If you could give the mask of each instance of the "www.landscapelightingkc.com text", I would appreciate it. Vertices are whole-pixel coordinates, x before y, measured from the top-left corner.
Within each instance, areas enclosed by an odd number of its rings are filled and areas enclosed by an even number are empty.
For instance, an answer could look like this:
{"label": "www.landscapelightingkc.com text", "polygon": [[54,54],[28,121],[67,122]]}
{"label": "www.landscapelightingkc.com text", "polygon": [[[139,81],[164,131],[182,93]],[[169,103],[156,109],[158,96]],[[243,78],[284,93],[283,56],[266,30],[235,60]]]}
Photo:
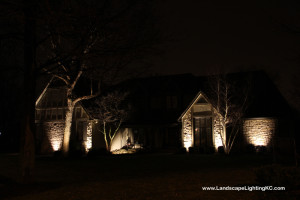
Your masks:
{"label": "www.landscapelightingkc.com text", "polygon": [[205,191],[284,191],[285,189],[285,187],[281,187],[265,186],[241,186],[237,187],[231,186],[212,186],[208,187],[202,187],[202,190]]}

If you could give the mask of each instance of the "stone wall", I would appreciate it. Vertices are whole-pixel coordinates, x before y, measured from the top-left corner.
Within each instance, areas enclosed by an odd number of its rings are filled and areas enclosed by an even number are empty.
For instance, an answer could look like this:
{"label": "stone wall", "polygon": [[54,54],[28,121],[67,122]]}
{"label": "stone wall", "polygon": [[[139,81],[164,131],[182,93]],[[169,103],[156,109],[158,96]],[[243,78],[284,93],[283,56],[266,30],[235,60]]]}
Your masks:
{"label": "stone wall", "polygon": [[255,119],[245,119],[243,123],[243,130],[244,136],[248,144],[252,144],[255,146],[269,146],[271,141],[272,135],[275,131],[276,125],[276,120],[271,118],[257,118]]}
{"label": "stone wall", "polygon": [[191,110],[189,110],[185,115],[182,120],[182,125],[183,125],[182,129],[183,129],[182,133],[183,133],[182,137],[183,141],[183,145],[188,151],[188,148],[192,146],[193,140],[192,122]]}
{"label": "stone wall", "polygon": [[63,139],[64,126],[64,122],[47,122],[43,123],[43,131],[47,137],[52,147],[53,151],[57,151],[61,149],[61,147]]}
{"label": "stone wall", "polygon": [[214,146],[217,150],[219,148],[217,147],[223,146],[223,145],[222,141],[221,136],[220,134],[224,135],[223,130],[223,128],[220,122],[219,116],[216,114],[214,114],[213,125],[213,132],[214,142]]}
{"label": "stone wall", "polygon": [[86,141],[85,139],[84,144],[86,152],[88,152],[92,147],[92,122],[88,122],[87,126],[86,135]]}

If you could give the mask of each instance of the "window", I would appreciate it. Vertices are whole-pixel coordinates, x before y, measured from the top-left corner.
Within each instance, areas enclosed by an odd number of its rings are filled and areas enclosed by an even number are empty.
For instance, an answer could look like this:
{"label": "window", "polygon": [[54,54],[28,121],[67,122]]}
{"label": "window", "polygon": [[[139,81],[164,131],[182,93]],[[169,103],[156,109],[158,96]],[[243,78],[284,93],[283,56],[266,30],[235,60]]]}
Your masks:
{"label": "window", "polygon": [[57,109],[53,109],[52,112],[52,120],[56,120],[57,118]]}
{"label": "window", "polygon": [[45,110],[41,110],[41,120],[44,120],[46,116],[46,111]]}
{"label": "window", "polygon": [[41,111],[40,110],[36,110],[36,114],[35,112],[36,115],[35,116],[36,120],[40,120],[41,115]]}
{"label": "window", "polygon": [[54,99],[52,103],[53,108],[54,107],[57,107],[57,101]]}
{"label": "window", "polygon": [[48,109],[46,111],[46,119],[51,119],[51,111],[52,110]]}
{"label": "window", "polygon": [[57,119],[63,119],[63,109],[57,109]]}
{"label": "window", "polygon": [[57,103],[58,108],[59,107],[63,106],[63,99],[59,99]]}
{"label": "window", "polygon": [[76,118],[81,118],[81,108],[76,108]]}

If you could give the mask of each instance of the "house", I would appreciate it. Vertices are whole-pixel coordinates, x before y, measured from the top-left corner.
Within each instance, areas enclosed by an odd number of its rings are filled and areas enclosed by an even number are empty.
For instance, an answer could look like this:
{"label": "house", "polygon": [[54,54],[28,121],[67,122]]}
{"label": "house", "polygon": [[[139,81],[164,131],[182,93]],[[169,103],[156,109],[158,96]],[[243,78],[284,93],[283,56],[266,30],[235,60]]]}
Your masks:
{"label": "house", "polygon": [[[66,87],[58,80],[54,80],[52,77],[40,94],[36,102],[35,122],[36,124],[36,144],[37,152],[45,154],[60,150],[62,145],[65,120],[65,115],[67,107]],[[88,151],[92,146],[92,118],[82,105],[81,103],[78,103],[74,109],[72,127],[71,145],[71,149],[79,149],[84,148],[85,151]]]}
{"label": "house", "polygon": [[[129,116],[120,129],[113,141],[111,150],[115,151],[125,146],[130,142],[132,147],[142,148],[154,150],[174,150],[184,146],[187,150],[193,147],[207,152],[224,145],[220,137],[227,138],[219,124],[214,105],[211,100],[215,97],[209,91],[208,83],[210,77],[199,77],[187,74],[180,75],[156,76],[127,80],[112,88],[129,93],[125,103],[130,106]],[[286,102],[272,82],[263,71],[232,74],[228,76],[237,83],[237,94],[244,84],[249,84],[249,76],[251,80],[251,89],[248,94],[249,98],[247,108],[244,113],[242,123],[238,125],[241,131],[234,146],[235,149],[243,149],[246,145],[264,146],[270,149],[274,144],[275,138],[290,138],[292,134],[290,115],[290,109]],[[39,98],[36,105],[36,119],[39,145],[43,152],[58,151],[61,147],[64,123],[65,95],[63,87],[49,83]],[[71,140],[77,149],[100,149],[105,147],[103,136],[99,130],[101,123],[91,112],[89,108],[94,100],[89,100],[81,103],[76,106],[73,119]]]}

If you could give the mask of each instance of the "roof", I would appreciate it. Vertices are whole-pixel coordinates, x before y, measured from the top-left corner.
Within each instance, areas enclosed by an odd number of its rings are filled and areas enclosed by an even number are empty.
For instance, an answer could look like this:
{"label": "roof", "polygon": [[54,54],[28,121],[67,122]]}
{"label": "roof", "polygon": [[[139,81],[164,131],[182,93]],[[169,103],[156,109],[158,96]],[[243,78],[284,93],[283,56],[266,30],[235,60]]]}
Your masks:
{"label": "roof", "polygon": [[[205,98],[209,100],[213,98],[210,90],[209,83],[210,77],[206,76],[195,76],[191,74],[178,74],[180,75],[156,76],[152,76],[148,77],[131,79],[110,87],[103,90],[102,94],[115,90],[129,93],[125,103],[131,107],[129,117],[125,124],[134,126],[137,125],[156,125],[161,126],[173,124],[177,124],[179,119],[194,103],[201,93]],[[237,84],[237,94],[245,84],[248,84],[250,78],[249,105],[244,117],[280,117],[289,113],[290,109],[287,103],[279,91],[264,71],[256,71],[252,72],[234,73],[227,76]],[[94,104],[96,98],[83,101],[81,105],[88,111],[90,116],[96,117],[91,108]],[[85,94],[88,83],[84,80],[81,80],[83,84],[76,88],[75,94]],[[176,108],[168,108],[169,101],[175,101],[173,97],[176,97]],[[53,81],[50,87],[57,87],[63,84],[58,81]]]}

